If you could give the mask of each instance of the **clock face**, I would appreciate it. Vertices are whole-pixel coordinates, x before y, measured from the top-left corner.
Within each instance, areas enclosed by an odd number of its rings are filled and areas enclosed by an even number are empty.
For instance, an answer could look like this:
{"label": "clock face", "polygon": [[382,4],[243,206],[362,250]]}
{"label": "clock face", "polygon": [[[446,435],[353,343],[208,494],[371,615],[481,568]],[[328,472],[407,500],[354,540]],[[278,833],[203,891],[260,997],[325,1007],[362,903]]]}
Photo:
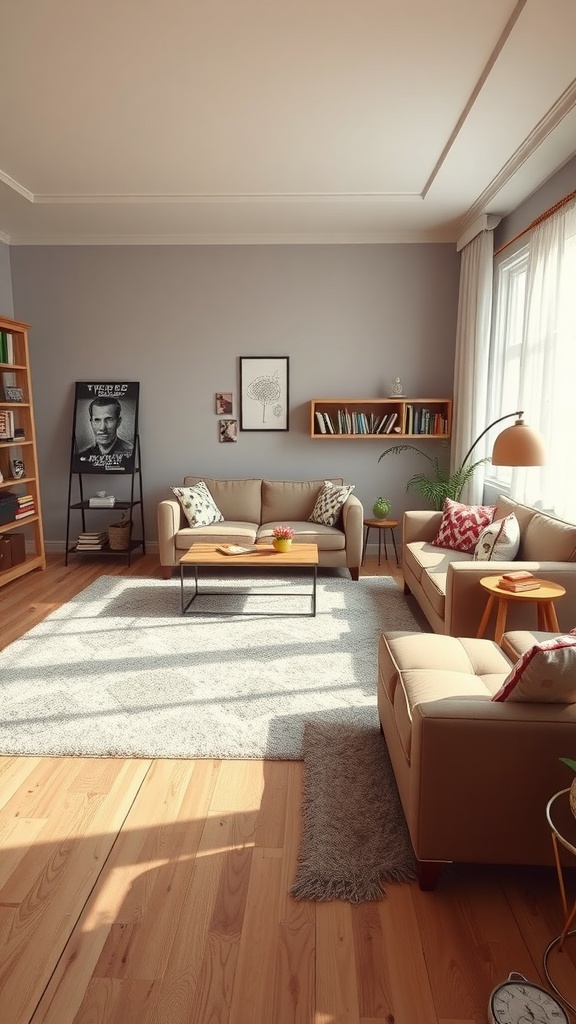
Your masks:
{"label": "clock face", "polygon": [[568,1018],[563,1008],[552,995],[541,988],[528,982],[506,982],[498,987],[494,992],[491,999],[491,1012],[495,1024],[569,1024]]}

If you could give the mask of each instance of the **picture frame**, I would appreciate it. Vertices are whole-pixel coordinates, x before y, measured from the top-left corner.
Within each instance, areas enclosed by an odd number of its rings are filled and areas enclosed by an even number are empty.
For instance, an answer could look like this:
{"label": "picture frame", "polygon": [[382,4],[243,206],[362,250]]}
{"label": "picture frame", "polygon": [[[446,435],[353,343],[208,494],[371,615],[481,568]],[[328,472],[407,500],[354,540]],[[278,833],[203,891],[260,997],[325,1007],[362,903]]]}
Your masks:
{"label": "picture frame", "polygon": [[238,423],[236,419],[219,419],[219,436],[220,442],[237,442]]}
{"label": "picture frame", "polygon": [[240,368],[240,431],[289,431],[289,357],[285,356],[279,357],[254,356],[239,358]]}
{"label": "picture frame", "polygon": [[215,411],[218,416],[231,416],[233,412],[233,393],[221,391],[216,393],[215,398]]}
{"label": "picture frame", "polygon": [[139,382],[114,382],[76,382],[73,421],[71,471],[78,473],[97,473],[130,474],[135,472],[136,441],[138,426]]}

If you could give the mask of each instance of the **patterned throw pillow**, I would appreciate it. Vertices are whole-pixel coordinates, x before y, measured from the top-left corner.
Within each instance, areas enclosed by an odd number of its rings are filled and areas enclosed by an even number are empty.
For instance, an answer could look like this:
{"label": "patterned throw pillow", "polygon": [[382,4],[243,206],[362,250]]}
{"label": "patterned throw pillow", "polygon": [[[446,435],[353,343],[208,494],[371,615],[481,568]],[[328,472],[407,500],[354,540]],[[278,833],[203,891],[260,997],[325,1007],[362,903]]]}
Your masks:
{"label": "patterned throw pillow", "polygon": [[205,482],[201,480],[195,486],[181,487],[170,488],[179,501],[190,527],[201,527],[223,521],[224,517],[218,508]]}
{"label": "patterned throw pillow", "polygon": [[469,506],[453,500],[446,497],[444,504],[442,520],[436,537],[432,543],[437,546],[465,552],[474,552],[476,544],[483,529],[492,522],[496,506]]}
{"label": "patterned throw pillow", "polygon": [[520,528],[519,523],[515,515],[512,513],[503,519],[495,520],[483,529],[476,544],[474,554],[474,560],[491,561],[506,561],[513,560],[517,555],[520,543]]}
{"label": "patterned throw pillow", "polygon": [[530,648],[516,663],[497,693],[492,697],[492,701],[501,702],[508,701],[558,703],[570,704],[576,702],[576,636],[568,634],[551,638]]}
{"label": "patterned throw pillow", "polygon": [[351,493],[354,489],[356,485],[335,485],[329,481],[325,481],[318,494],[313,511],[308,521],[327,526],[333,526],[342,507]]}

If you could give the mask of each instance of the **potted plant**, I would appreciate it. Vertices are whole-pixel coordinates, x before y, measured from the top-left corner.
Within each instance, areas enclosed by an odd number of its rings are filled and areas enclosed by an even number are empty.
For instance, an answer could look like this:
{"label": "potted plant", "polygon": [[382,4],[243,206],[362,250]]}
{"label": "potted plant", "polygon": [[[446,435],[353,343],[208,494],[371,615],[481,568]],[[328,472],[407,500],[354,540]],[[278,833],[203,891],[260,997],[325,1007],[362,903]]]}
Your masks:
{"label": "potted plant", "polygon": [[432,474],[416,473],[407,481],[406,490],[413,488],[419,492],[427,501],[431,502],[436,510],[441,510],[446,497],[458,501],[464,487],[478,466],[491,460],[485,457],[467,466],[463,464],[453,474],[449,474],[441,467],[439,458],[431,456],[411,444],[392,446],[379,456],[379,462],[387,455],[391,453],[397,454],[409,450],[414,451],[426,458],[432,467]]}
{"label": "potted plant", "polygon": [[288,526],[280,525],[273,528],[273,545],[276,551],[283,552],[288,551],[290,547],[295,534],[294,529]]}

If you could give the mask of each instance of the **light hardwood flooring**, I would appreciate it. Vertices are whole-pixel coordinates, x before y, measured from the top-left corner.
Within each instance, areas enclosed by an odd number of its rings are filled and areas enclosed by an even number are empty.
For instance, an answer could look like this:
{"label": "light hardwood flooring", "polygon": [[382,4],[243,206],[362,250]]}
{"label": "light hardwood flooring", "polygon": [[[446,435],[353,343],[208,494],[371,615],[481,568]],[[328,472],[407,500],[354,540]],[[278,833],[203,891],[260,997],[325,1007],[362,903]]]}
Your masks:
{"label": "light hardwood flooring", "polygon": [[[563,924],[554,870],[448,867],[435,893],[422,893],[415,884],[389,885],[386,900],[365,904],[295,902],[286,894],[294,873],[299,839],[302,763],[294,762],[134,760],[76,758],[0,757],[0,1024],[341,1024],[466,1024],[486,1021],[489,992],[513,970],[543,984],[542,953]],[[0,590],[0,648],[18,637],[101,574],[160,575],[156,557],[137,558],[131,568],[113,560],[84,561],[64,567],[62,557],[51,556],[45,573],[34,572]],[[563,991],[576,1003],[576,972],[569,940],[568,952],[554,957],[555,978]],[[396,567],[369,558],[364,573],[397,574]]]}

